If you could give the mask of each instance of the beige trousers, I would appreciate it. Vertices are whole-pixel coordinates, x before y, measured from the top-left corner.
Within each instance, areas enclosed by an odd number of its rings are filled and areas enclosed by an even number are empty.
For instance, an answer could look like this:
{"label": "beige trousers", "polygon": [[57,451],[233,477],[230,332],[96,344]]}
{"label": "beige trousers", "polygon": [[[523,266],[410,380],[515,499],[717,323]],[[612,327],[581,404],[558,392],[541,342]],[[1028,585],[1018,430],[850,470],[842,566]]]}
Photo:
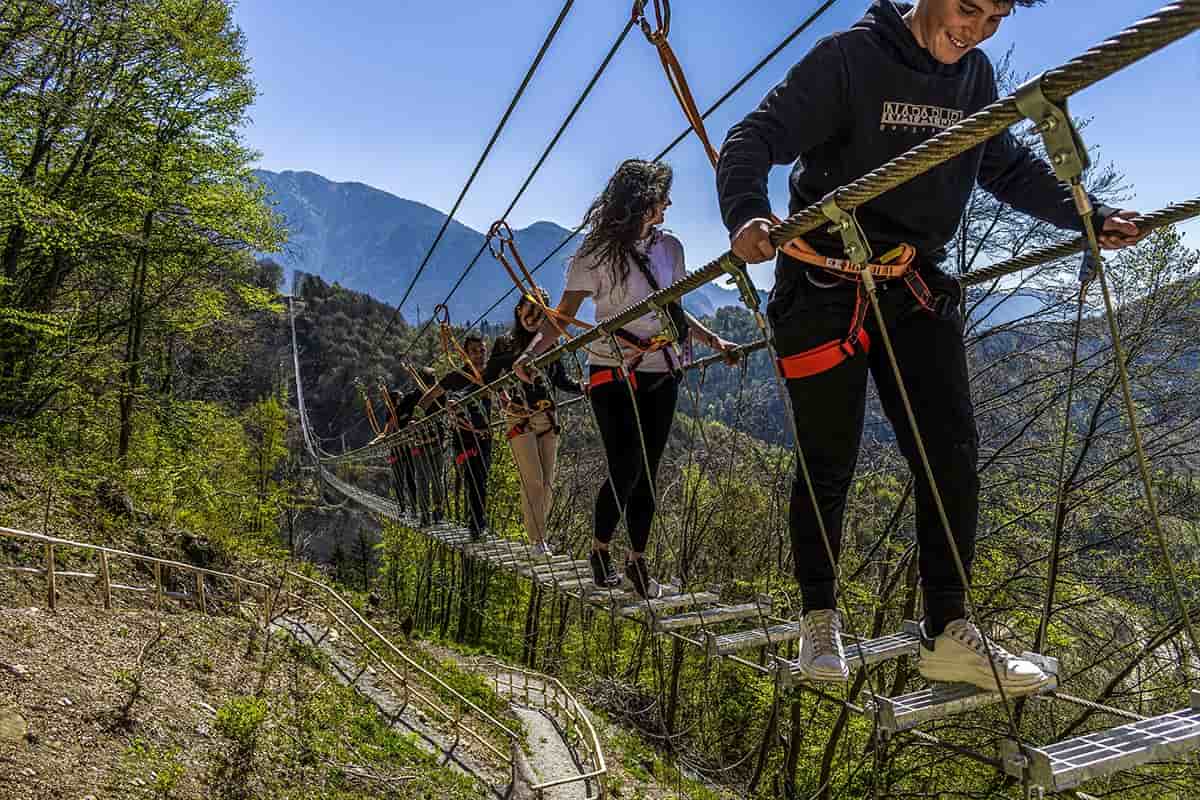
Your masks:
{"label": "beige trousers", "polygon": [[509,440],[510,445],[520,478],[524,522],[531,542],[537,543],[545,540],[547,521],[553,501],[552,488],[555,470],[558,435],[554,430],[554,421],[548,413],[540,412],[530,417],[524,433]]}

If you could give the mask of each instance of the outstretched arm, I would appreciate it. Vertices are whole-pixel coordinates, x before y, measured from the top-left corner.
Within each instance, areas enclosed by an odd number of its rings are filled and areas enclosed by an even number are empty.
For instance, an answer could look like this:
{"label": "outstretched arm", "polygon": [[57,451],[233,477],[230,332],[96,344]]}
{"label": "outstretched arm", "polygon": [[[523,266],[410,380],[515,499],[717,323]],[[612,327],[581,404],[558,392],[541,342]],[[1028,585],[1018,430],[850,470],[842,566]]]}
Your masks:
{"label": "outstretched arm", "polygon": [[430,405],[445,394],[445,390],[438,384],[433,384],[422,396],[415,406],[423,412],[427,411]]}
{"label": "outstretched arm", "polygon": [[724,359],[728,364],[732,365],[737,363],[739,356],[736,343],[724,339],[708,328],[689,312],[684,312],[689,325],[690,337],[711,348],[723,354]]}
{"label": "outstretched arm", "polygon": [[[1011,132],[1006,131],[985,143],[978,179],[980,186],[1000,200],[1018,210],[1063,229],[1082,232],[1083,225],[1068,187],[1058,180],[1050,166],[1027,147],[1020,143]],[[1108,249],[1116,249],[1134,244],[1145,236],[1132,221],[1136,213],[1107,206],[1092,198],[1094,208],[1092,221],[1102,246]]]}
{"label": "outstretched arm", "polygon": [[[520,361],[534,358],[551,348],[558,338],[558,331],[551,319],[545,318],[542,323],[539,334],[533,344],[516,364],[513,369],[520,379],[527,382],[532,382],[532,377]],[[565,290],[556,310],[564,317],[575,317],[584,300],[591,293],[583,291]]]}

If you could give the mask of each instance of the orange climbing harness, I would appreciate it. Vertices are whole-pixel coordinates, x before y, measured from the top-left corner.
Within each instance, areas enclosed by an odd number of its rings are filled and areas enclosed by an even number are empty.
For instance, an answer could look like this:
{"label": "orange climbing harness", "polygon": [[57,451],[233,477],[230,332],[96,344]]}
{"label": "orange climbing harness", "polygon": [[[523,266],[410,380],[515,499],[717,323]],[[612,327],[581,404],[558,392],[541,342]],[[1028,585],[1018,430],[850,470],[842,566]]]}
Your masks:
{"label": "orange climbing harness", "polygon": [[551,322],[560,335],[569,336],[565,326],[572,325],[588,331],[594,326],[578,319],[562,313],[547,303],[545,293],[536,283],[526,266],[516,245],[512,229],[505,220],[499,220],[492,225],[488,234],[488,245],[492,254],[502,265],[524,299],[537,307]]}
{"label": "orange climbing harness", "polygon": [[621,368],[607,368],[593,371],[587,385],[587,391],[591,391],[601,386],[614,382],[628,380],[631,388],[636,390],[637,386],[636,374],[632,371]]}
{"label": "orange climbing harness", "polygon": [[[570,338],[566,326],[573,325],[585,331],[593,329],[593,325],[563,313],[546,302],[544,290],[538,287],[517,248],[511,228],[506,221],[500,220],[493,224],[488,233],[488,246],[496,260],[500,262],[525,300],[535,305],[550,321],[559,335]],[[664,332],[647,340],[620,327],[613,335],[623,350],[627,348],[632,354],[623,354],[622,359],[630,372],[636,369],[648,355],[671,346],[675,343],[674,337]],[[591,355],[607,358],[609,353],[599,353],[585,346],[584,350]]]}
{"label": "orange climbing harness", "polygon": [[504,414],[515,421],[509,429],[506,436],[511,440],[528,432],[533,418],[539,414],[545,413],[551,421],[551,428],[544,433],[559,432],[555,417],[555,407],[551,401],[545,399],[537,401],[533,408],[514,401],[505,395]]}
{"label": "orange climbing harness", "polygon": [[[912,268],[917,251],[905,243],[889,252],[877,263],[859,265],[848,260],[822,256],[800,237],[782,244],[779,249],[791,258],[832,273],[838,278],[858,283],[855,309],[847,336],[813,349],[779,360],[780,373],[789,378],[807,377],[833,368],[858,352],[869,350],[869,338],[864,330],[867,302],[861,283],[861,272],[868,271],[878,280],[902,279],[919,303],[932,312],[931,292],[917,271]],[[691,128],[696,133],[714,169],[719,161],[719,154],[712,144],[702,115],[695,101],[684,71],[669,42],[671,15],[670,0],[654,0],[655,26],[651,26],[644,13],[645,0],[634,2],[633,19],[641,28],[647,39],[657,50],[669,83]],[[778,217],[771,215],[770,220],[775,225],[782,224]]]}

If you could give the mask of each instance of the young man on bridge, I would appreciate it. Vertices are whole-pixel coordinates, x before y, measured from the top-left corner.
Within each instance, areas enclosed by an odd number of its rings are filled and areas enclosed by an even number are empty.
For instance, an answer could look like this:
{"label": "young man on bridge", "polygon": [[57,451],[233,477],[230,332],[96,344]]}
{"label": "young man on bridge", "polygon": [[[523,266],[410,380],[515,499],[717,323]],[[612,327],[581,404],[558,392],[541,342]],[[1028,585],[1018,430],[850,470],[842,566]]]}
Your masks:
{"label": "young man on bridge", "polygon": [[[840,639],[841,617],[836,608],[835,567],[846,500],[853,477],[864,418],[868,371],[914,477],[919,563],[925,607],[919,669],[928,680],[963,682],[994,690],[997,676],[1006,690],[1022,692],[1039,688],[1048,679],[1037,666],[993,646],[991,652],[966,612],[966,592],[935,503],[880,334],[859,283],[827,265],[824,257],[845,259],[841,240],[820,228],[803,245],[779,252],[768,314],[819,513],[799,466],[791,498],[790,525],[796,576],[803,593],[800,668],[811,680],[847,681],[849,673]],[[990,38],[1017,5],[1034,6],[1041,0],[918,0],[915,6],[876,0],[860,22],[819,42],[751,114],[731,129],[721,152],[717,181],[721,207],[736,256],[754,264],[777,256],[769,237],[768,173],[773,165],[795,163],[790,176],[791,212],[798,212],[998,99],[993,67],[978,45]],[[969,388],[958,283],[938,269],[976,183],[1012,207],[1066,230],[1084,229],[1069,191],[1043,162],[1006,132],[858,208],[857,219],[882,264],[873,266],[879,301],[959,553],[968,572],[974,552],[978,512],[977,433]],[[1131,213],[1097,205],[1095,224],[1106,249],[1128,245],[1140,238]],[[828,551],[816,513],[828,535]]]}

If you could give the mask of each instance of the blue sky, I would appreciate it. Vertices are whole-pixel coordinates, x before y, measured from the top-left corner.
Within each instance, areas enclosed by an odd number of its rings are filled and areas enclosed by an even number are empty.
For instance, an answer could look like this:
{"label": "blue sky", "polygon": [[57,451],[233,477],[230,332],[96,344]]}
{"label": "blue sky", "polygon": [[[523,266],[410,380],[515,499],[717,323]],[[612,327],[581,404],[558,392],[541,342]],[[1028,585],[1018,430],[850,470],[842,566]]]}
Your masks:
{"label": "blue sky", "polygon": [[[241,0],[235,18],[246,34],[259,94],[246,138],[260,152],[263,168],[310,170],[337,181],[358,181],[448,211],[560,7],[562,0],[448,3],[366,0],[337,3],[313,0]],[[1200,193],[1195,140],[1200,129],[1200,33],[1077,96],[1071,111],[1094,120],[1084,134],[1102,160],[1115,162],[1134,186],[1135,195],[1123,205],[1147,211]],[[629,156],[652,157],[686,127],[652,46],[634,31],[509,221],[516,228],[544,218],[572,228],[617,162]],[[630,4],[621,0],[579,0],[457,218],[483,231],[506,206],[626,20]],[[702,108],[721,93],[816,7],[816,0],[676,0],[671,39]],[[1018,70],[1035,73],[1066,61],[1162,6],[1166,0],[1051,0],[1046,7],[1019,11],[985,47],[995,60],[1012,46]],[[718,213],[710,165],[694,137],[671,153],[677,181],[667,224],[683,238],[692,269],[727,248],[727,237]],[[868,0],[842,0],[709,121],[716,144],[819,37],[852,24],[869,4]],[[786,167],[773,174],[773,197],[776,210],[786,211]],[[1188,225],[1192,246],[1200,235],[1200,224]]]}

